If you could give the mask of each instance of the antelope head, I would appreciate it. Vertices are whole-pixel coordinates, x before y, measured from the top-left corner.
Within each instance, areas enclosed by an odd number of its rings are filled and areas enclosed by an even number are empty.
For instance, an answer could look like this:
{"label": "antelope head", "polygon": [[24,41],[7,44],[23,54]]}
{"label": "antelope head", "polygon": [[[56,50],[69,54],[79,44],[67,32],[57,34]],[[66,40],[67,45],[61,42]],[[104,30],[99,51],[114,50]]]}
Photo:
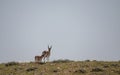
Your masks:
{"label": "antelope head", "polygon": [[52,46],[50,46],[50,48],[48,44],[48,51],[51,51]]}

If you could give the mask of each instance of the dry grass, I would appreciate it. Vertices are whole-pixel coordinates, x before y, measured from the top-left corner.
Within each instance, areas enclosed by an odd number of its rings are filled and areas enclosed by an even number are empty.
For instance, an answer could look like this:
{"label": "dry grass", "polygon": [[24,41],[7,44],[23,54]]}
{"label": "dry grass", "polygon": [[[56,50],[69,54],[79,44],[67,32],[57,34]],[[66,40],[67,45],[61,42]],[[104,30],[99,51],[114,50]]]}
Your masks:
{"label": "dry grass", "polygon": [[18,63],[12,62],[1,64],[0,65],[0,75],[120,75],[120,63],[119,61],[113,62],[97,61],[80,61],[74,62],[76,61],[62,60],[59,60],[55,61],[47,63],[44,64],[44,63],[37,64],[33,62],[27,63]]}

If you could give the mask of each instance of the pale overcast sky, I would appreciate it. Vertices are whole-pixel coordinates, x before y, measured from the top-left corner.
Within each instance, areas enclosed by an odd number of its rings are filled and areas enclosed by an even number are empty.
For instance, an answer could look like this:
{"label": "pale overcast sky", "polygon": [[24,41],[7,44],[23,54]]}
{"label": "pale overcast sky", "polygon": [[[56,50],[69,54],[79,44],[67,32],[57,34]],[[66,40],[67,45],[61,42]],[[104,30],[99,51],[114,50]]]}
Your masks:
{"label": "pale overcast sky", "polygon": [[53,46],[51,54],[50,60],[64,59],[79,60],[84,60],[88,59],[93,60],[105,60],[109,61],[116,60],[120,60],[120,0],[0,0],[0,62],[19,61],[34,61],[34,56],[37,55],[41,55],[42,51],[47,49],[47,45],[51,45]]}

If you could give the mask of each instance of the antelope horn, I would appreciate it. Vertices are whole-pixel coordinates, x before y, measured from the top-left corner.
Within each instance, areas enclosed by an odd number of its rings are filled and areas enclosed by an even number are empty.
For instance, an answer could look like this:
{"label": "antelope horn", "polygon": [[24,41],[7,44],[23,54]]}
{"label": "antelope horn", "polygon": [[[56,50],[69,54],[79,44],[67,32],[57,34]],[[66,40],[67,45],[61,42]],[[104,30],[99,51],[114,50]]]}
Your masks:
{"label": "antelope horn", "polygon": [[49,47],[52,48],[52,45]]}
{"label": "antelope horn", "polygon": [[49,46],[48,44],[48,48],[49,50]]}

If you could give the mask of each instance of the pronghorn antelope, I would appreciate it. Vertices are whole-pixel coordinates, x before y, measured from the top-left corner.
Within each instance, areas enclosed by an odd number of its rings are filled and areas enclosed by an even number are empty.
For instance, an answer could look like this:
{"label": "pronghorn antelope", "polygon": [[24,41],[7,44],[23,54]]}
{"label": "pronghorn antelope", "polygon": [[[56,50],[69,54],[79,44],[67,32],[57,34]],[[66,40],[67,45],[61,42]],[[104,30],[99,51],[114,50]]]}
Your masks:
{"label": "pronghorn antelope", "polygon": [[39,56],[35,56],[35,62],[37,63],[42,62],[42,58],[45,56],[43,55]]}
{"label": "pronghorn antelope", "polygon": [[45,63],[45,57],[48,63],[50,55],[51,54],[51,50],[52,46],[50,46],[50,48],[48,44],[48,49],[47,51],[43,51],[42,54],[43,55],[45,56],[43,58],[44,60]]}

